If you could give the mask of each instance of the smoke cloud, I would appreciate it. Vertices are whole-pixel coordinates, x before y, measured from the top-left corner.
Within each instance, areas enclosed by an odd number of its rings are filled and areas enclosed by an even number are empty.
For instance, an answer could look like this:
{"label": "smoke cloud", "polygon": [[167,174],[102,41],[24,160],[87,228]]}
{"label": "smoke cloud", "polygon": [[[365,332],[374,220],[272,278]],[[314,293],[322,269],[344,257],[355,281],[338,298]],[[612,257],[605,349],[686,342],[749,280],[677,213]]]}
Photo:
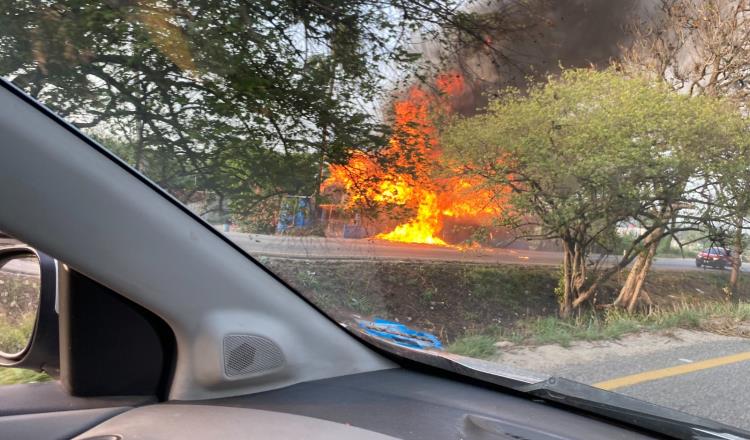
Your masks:
{"label": "smoke cloud", "polygon": [[[561,68],[594,66],[600,68],[604,67],[621,54],[622,48],[627,46],[629,38],[628,26],[635,18],[640,19],[652,11],[655,0],[533,0],[527,1],[506,0],[475,8],[472,12],[481,13],[487,20],[471,35],[449,32],[444,43],[427,51],[429,56],[448,70],[454,70],[463,75],[469,87],[467,93],[456,101],[456,111],[465,115],[473,113],[485,105],[490,94],[509,86],[523,88],[529,79],[537,79],[559,72]],[[480,34],[483,41],[477,39]]]}

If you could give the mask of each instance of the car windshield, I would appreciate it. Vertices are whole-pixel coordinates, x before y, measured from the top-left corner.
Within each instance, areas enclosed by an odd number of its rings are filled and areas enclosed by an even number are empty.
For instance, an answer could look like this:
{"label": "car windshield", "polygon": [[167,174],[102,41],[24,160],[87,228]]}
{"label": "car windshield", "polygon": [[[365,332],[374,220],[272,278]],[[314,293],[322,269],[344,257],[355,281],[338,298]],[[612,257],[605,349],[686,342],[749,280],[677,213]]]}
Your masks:
{"label": "car windshield", "polygon": [[166,191],[351,332],[400,349],[399,356],[432,354],[452,359],[482,359],[494,364],[562,377],[749,430],[750,292],[742,259],[750,210],[750,142],[747,105],[750,88],[749,8],[744,0],[561,0],[312,1],[132,0],[5,0],[0,3],[0,75],[57,113]]}

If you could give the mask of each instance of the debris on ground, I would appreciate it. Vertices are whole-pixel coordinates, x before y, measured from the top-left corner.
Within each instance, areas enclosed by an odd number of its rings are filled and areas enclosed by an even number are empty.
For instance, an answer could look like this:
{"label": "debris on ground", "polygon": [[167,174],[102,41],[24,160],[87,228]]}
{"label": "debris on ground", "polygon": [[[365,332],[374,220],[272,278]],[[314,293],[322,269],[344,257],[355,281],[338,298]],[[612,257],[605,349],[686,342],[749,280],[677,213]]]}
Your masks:
{"label": "debris on ground", "polygon": [[420,349],[433,349],[442,350],[442,343],[437,337],[430,333],[414,330],[401,323],[376,318],[372,321],[358,321],[358,325],[365,333],[405,347]]}

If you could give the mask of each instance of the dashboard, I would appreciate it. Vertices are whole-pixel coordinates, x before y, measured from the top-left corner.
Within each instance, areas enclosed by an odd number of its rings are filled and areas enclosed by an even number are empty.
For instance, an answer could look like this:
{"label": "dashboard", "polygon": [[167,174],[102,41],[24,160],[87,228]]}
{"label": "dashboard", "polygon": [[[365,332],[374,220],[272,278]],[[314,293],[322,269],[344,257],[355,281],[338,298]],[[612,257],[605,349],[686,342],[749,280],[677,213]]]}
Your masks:
{"label": "dashboard", "polygon": [[194,439],[217,438],[278,439],[289,438],[330,439],[350,438],[378,440],[395,438],[410,440],[454,439],[483,440],[647,439],[651,437],[519,396],[499,392],[474,385],[414,371],[398,368],[303,383],[277,390],[251,395],[202,401],[170,402],[139,407],[122,413],[90,429],[76,438],[80,440],[109,439]]}

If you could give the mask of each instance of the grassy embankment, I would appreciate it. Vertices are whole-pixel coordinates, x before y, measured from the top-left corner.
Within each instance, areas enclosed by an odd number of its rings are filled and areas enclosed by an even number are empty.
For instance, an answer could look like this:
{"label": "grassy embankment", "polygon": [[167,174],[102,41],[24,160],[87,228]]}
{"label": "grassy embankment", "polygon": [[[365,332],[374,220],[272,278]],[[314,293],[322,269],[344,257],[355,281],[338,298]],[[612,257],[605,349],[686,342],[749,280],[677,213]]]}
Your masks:
{"label": "grassy embankment", "polygon": [[[737,296],[728,301],[724,293],[729,271],[655,271],[650,274],[645,287],[656,304],[648,311],[631,315],[615,309],[588,311],[575,318],[565,320],[557,317],[554,289],[557,283],[558,269],[552,267],[509,265],[485,265],[445,262],[440,263],[363,261],[356,262],[267,259],[266,263],[327,312],[342,322],[351,321],[352,315],[393,319],[434,333],[447,343],[449,352],[485,358],[496,355],[495,343],[504,340],[523,345],[559,344],[565,346],[577,340],[594,340],[615,339],[630,333],[677,328],[701,329],[736,334],[742,322],[750,319],[750,286],[743,284]],[[612,280],[604,286],[597,299],[598,304],[610,303],[623,280],[621,276]]]}
{"label": "grassy embankment", "polygon": [[743,323],[750,321],[750,303],[732,303],[708,302],[703,304],[676,304],[672,307],[662,306],[653,309],[647,313],[628,314],[617,309],[613,309],[600,313],[590,312],[578,317],[566,320],[555,317],[534,318],[520,321],[510,328],[487,328],[482,332],[460,337],[449,345],[448,350],[454,353],[477,358],[491,358],[499,354],[495,345],[498,341],[508,341],[514,344],[529,345],[557,344],[566,347],[575,341],[592,341],[617,339],[625,335],[645,331],[655,331],[679,328],[710,331],[735,336],[750,337],[750,327],[743,327]]}
{"label": "grassy embankment", "polygon": [[[557,268],[513,265],[498,266],[445,262],[438,263],[353,261],[345,262],[268,259],[263,261],[327,312],[344,323],[357,317],[368,318],[376,316],[396,320],[434,333],[447,343],[450,352],[487,359],[496,355],[496,343],[503,340],[525,345],[558,344],[565,346],[577,340],[615,339],[629,333],[676,328],[692,328],[736,334],[741,323],[750,318],[750,286],[743,285],[740,294],[727,302],[723,291],[728,275],[727,271],[653,272],[645,285],[656,304],[650,312],[630,315],[617,310],[588,312],[568,321],[557,318],[554,291],[558,275]],[[0,384],[48,380],[45,374],[24,370],[1,369]],[[604,304],[615,294],[622,279],[613,279],[602,291],[597,301]],[[11,335],[12,331],[0,329],[0,335]]]}

